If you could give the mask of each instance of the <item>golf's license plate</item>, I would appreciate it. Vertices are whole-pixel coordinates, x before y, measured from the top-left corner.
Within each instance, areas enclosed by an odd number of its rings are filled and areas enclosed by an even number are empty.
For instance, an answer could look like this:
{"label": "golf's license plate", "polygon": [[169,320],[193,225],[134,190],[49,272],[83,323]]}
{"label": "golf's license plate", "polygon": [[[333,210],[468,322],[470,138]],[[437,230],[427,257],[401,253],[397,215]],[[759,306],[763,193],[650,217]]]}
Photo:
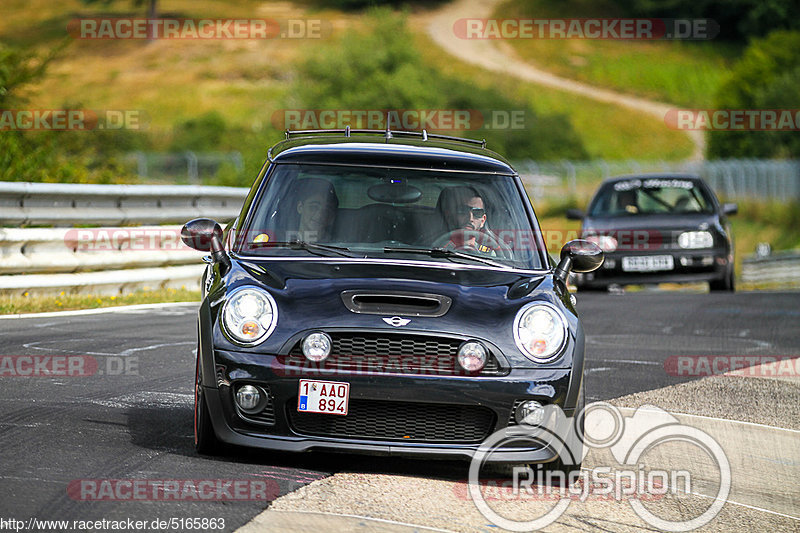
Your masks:
{"label": "golf's license plate", "polygon": [[622,257],[622,270],[630,272],[635,272],[660,271],[671,270],[675,267],[672,255],[665,255],[661,256],[644,256]]}
{"label": "golf's license plate", "polygon": [[349,391],[350,384],[343,382],[320,381],[314,380],[300,380],[299,387],[298,411],[301,412],[335,414],[338,415],[346,415],[348,411]]}

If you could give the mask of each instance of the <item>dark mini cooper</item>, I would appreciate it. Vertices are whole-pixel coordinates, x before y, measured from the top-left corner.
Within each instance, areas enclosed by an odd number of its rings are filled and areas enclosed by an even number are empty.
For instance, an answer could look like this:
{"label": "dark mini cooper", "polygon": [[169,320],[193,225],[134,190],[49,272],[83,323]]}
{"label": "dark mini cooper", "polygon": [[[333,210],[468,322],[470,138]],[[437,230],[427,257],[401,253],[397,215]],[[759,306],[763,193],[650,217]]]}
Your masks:
{"label": "dark mini cooper", "polygon": [[[203,282],[195,392],[195,445],[200,452],[209,453],[223,443],[286,451],[330,450],[384,454],[470,458],[481,442],[495,431],[530,420],[549,405],[557,405],[572,417],[583,396],[584,333],[564,281],[571,270],[589,272],[602,264],[603,252],[594,244],[576,240],[564,246],[558,265],[551,265],[533,209],[515,170],[480,142],[413,132],[345,131],[292,132],[271,149],[238,218],[224,232],[216,222],[200,218],[184,225],[182,236],[188,246],[211,252]],[[509,448],[492,456],[494,461],[537,463],[554,461],[554,451],[533,445],[527,448]]]}
{"label": "dark mini cooper", "polygon": [[734,251],[731,231],[727,216],[737,213],[737,205],[730,203],[720,204],[714,193],[702,179],[694,175],[674,174],[644,174],[612,178],[602,184],[591,201],[586,213],[576,210],[568,210],[567,218],[582,220],[581,237],[598,244],[606,254],[602,267],[595,272],[575,275],[575,283],[579,289],[604,289],[613,284],[645,284],[667,282],[709,282],[711,291],[734,291]]}

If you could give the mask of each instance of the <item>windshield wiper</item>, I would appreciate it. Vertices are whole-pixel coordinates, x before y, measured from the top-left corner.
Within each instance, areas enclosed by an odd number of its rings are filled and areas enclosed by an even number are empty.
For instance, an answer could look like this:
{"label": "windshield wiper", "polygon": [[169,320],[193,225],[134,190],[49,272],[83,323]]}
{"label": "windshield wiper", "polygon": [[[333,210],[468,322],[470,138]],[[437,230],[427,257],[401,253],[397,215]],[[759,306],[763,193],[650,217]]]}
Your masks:
{"label": "windshield wiper", "polygon": [[344,247],[326,245],[297,240],[291,241],[279,241],[257,242],[248,243],[248,246],[253,248],[276,247],[286,247],[292,249],[299,249],[308,251],[313,253],[322,251],[335,253],[345,257],[354,257],[348,253],[351,249]]}
{"label": "windshield wiper", "polygon": [[400,247],[384,247],[384,253],[408,253],[428,255],[432,257],[457,258],[470,260],[497,267],[507,268],[509,266],[489,259],[458,251],[441,248],[422,248]]}

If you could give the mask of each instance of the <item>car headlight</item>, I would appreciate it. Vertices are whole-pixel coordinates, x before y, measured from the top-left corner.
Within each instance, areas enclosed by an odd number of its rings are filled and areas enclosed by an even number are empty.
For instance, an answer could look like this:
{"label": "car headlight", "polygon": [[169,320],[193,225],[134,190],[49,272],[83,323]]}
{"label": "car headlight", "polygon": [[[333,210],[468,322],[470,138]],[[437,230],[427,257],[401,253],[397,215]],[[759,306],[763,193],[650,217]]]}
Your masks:
{"label": "car headlight", "polygon": [[597,245],[605,252],[612,252],[616,250],[618,246],[618,242],[616,238],[606,235],[594,235],[588,236],[584,239]]}
{"label": "car headlight", "polygon": [[523,307],[517,314],[513,328],[515,340],[518,347],[524,354],[537,363],[543,363],[550,362],[558,356],[566,341],[567,335],[567,326],[566,321],[561,312],[551,305],[546,303],[536,302]]}
{"label": "car headlight", "polygon": [[260,289],[253,287],[238,288],[229,295],[222,309],[222,322],[225,332],[236,342],[246,345],[253,345],[263,341],[272,333],[277,321],[277,307],[271,295]]}
{"label": "car headlight", "polygon": [[713,237],[711,233],[707,231],[690,231],[681,233],[678,238],[678,244],[681,248],[688,249],[692,249],[709,248],[713,246]]}

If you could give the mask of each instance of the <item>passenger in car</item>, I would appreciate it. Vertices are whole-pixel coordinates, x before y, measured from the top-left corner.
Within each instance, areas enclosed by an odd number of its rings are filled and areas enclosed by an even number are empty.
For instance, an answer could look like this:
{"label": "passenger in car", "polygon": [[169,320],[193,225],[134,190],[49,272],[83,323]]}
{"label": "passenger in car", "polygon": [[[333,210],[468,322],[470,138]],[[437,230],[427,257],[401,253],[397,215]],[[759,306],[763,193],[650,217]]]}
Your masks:
{"label": "passenger in car", "polygon": [[637,200],[637,195],[635,190],[626,190],[618,192],[617,196],[617,203],[619,211],[620,211],[632,214],[636,214],[639,212],[639,208]]}

